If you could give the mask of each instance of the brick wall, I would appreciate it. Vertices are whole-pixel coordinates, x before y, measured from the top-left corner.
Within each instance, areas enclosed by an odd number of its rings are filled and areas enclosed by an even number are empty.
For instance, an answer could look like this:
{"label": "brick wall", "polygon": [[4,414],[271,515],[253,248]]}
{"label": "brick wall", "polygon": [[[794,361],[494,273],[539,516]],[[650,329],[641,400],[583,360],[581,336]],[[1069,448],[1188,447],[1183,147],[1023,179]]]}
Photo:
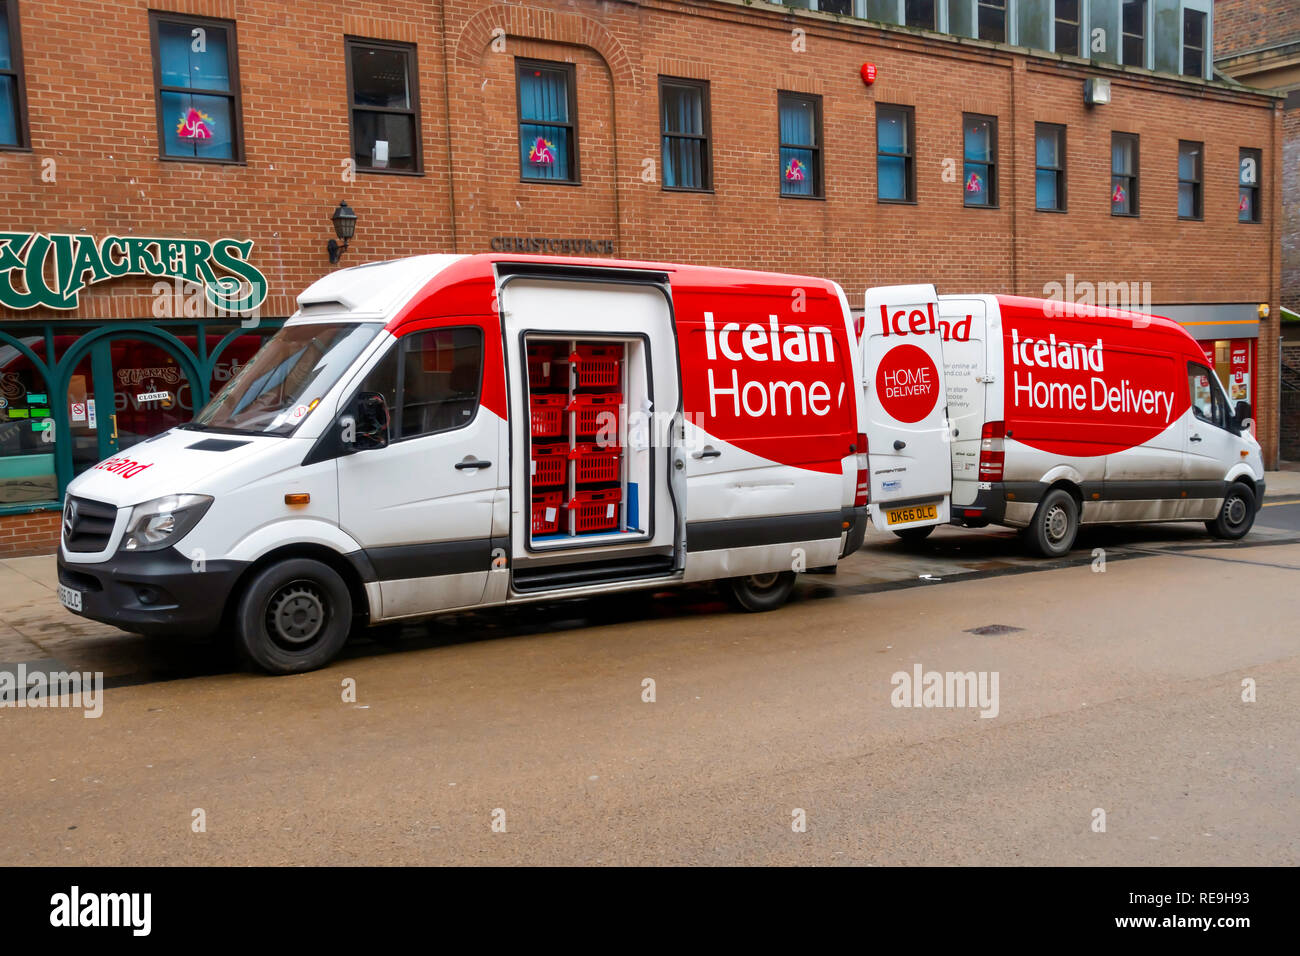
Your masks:
{"label": "brick wall", "polygon": [[1293,0],[1214,0],[1214,53],[1217,58],[1300,40],[1300,6]]}
{"label": "brick wall", "polygon": [[43,511],[20,515],[8,515],[0,519],[0,557],[6,557],[50,553],[58,548],[62,514],[58,511]]}

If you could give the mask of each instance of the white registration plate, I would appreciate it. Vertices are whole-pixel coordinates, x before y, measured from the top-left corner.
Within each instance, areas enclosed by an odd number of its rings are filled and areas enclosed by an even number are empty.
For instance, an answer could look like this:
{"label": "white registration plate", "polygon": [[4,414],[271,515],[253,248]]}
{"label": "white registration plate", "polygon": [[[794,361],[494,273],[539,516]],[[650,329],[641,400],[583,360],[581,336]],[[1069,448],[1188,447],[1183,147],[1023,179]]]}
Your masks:
{"label": "white registration plate", "polygon": [[76,612],[82,612],[82,592],[64,585],[58,585],[58,597],[62,605],[69,610]]}

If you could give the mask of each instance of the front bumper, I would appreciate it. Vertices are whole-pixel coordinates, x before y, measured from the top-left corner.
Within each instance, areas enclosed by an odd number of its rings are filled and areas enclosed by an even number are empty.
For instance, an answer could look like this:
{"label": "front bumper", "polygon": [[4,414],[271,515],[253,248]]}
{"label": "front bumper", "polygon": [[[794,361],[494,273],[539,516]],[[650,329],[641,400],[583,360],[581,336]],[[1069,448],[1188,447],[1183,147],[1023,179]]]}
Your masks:
{"label": "front bumper", "polygon": [[159,552],[120,552],[100,563],[78,564],[66,562],[60,550],[57,561],[59,584],[82,592],[82,616],[126,630],[149,635],[207,637],[219,629],[227,602],[247,563],[222,561],[195,562],[172,547]]}

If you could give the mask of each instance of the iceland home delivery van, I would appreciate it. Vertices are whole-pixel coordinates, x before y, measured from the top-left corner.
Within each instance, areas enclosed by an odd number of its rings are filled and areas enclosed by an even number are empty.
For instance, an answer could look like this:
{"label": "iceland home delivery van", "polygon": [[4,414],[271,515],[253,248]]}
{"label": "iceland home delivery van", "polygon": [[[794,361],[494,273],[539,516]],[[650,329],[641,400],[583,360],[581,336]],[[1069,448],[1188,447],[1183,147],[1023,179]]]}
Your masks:
{"label": "iceland home delivery van", "polygon": [[[340,270],[321,279],[298,297],[299,310],[192,422],[142,443],[78,476],[68,489],[58,563],[60,599],[75,612],[138,632],[197,633],[226,627],[252,661],[272,672],[302,671],[331,660],[355,623],[395,622],[450,610],[721,579],[735,604],[752,611],[776,607],[788,597],[796,571],[829,568],[863,541],[868,493],[865,419],[853,322],[840,287],[823,279],[669,265],[531,257],[431,255]],[[943,453],[941,432],[934,434],[930,454]]]}
{"label": "iceland home delivery van", "polygon": [[[975,527],[996,523],[1022,529],[1030,548],[1049,557],[1069,551],[1080,524],[1198,520],[1217,538],[1240,538],[1250,530],[1265,491],[1261,449],[1250,430],[1251,407],[1243,401],[1232,406],[1197,342],[1173,320],[1136,313],[1019,296],[939,296],[938,315],[950,433],[952,522]],[[864,315],[866,329],[885,327],[889,315],[879,309]],[[893,327],[893,335],[912,331]]]}

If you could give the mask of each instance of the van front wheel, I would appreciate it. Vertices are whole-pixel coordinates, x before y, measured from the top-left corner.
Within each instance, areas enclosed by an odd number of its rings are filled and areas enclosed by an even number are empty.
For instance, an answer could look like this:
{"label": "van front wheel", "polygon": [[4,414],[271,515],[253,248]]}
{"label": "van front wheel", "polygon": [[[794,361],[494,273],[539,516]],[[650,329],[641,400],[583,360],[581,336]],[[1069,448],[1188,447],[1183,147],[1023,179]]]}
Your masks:
{"label": "van front wheel", "polygon": [[1026,531],[1026,540],[1031,550],[1042,556],[1051,558],[1064,556],[1072,548],[1079,529],[1079,508],[1073,497],[1063,489],[1058,488],[1048,492],[1040,503]]}
{"label": "van front wheel", "polygon": [[348,637],[352,616],[352,602],[348,588],[339,574],[327,565],[311,559],[297,558],[274,563],[256,573],[244,589],[235,611],[236,644],[243,655],[259,667],[272,674],[298,673],[322,667],[335,657]]}
{"label": "van front wheel", "polygon": [[793,589],[796,575],[793,571],[753,575],[729,579],[723,583],[723,591],[730,604],[738,610],[757,612],[773,610],[783,605],[788,599]]}
{"label": "van front wheel", "polygon": [[1230,540],[1236,540],[1245,536],[1251,529],[1257,512],[1255,496],[1247,485],[1235,482],[1227,490],[1223,504],[1216,519],[1206,522],[1207,531],[1215,538]]}

